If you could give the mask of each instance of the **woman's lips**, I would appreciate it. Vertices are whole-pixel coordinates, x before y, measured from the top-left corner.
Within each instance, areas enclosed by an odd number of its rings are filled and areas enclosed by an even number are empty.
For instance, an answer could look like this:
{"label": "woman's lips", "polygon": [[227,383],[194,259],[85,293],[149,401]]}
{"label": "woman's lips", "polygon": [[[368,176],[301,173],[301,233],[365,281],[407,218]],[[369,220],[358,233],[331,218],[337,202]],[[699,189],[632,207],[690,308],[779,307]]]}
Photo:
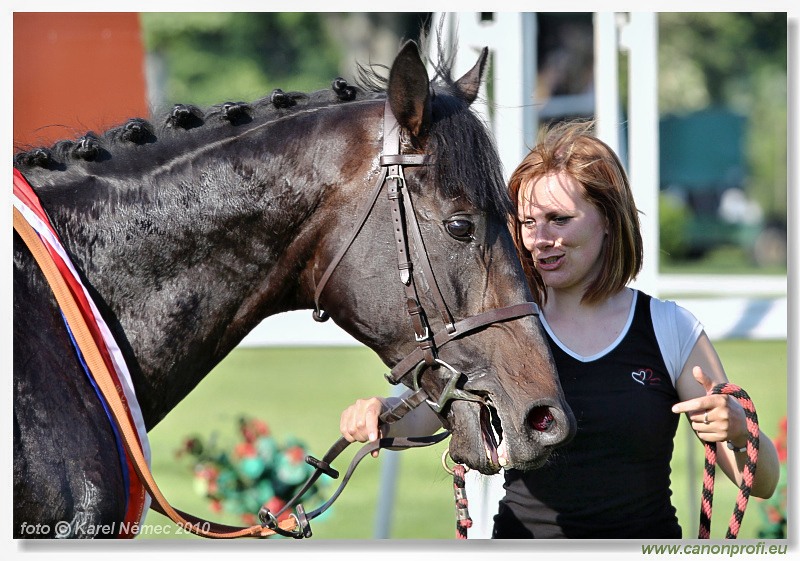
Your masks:
{"label": "woman's lips", "polygon": [[537,258],[537,265],[540,269],[545,270],[552,270],[558,267],[562,261],[564,255],[558,255],[554,256],[542,257]]}

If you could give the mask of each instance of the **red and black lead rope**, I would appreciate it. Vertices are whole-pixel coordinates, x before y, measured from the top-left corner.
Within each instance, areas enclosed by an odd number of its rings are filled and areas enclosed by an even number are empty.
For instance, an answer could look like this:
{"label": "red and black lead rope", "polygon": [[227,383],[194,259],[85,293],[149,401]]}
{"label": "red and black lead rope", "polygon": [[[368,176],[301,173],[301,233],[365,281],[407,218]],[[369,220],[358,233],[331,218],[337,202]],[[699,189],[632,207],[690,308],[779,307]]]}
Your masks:
{"label": "red and black lead rope", "polygon": [[[759,427],[755,407],[749,396],[741,387],[728,383],[717,384],[709,394],[718,394],[729,395],[737,399],[745,411],[748,434],[746,449],[747,456],[736,502],[726,535],[726,539],[736,539],[739,531],[751,491],[755,475],[759,448]],[[710,534],[715,471],[717,458],[716,451],[717,444],[712,442],[705,442],[705,463],[700,518],[699,539],[710,539]]]}
{"label": "red and black lead rope", "polygon": [[468,506],[468,501],[466,496],[465,479],[466,467],[461,464],[456,464],[453,468],[455,502],[456,508],[456,537],[459,539],[467,539],[467,531],[472,525],[472,520],[469,515]]}
{"label": "red and black lead rope", "polygon": [[456,538],[461,539],[467,539],[467,532],[473,523],[468,510],[468,502],[466,494],[466,486],[465,475],[469,468],[462,464],[455,463],[452,468],[448,467],[447,459],[449,456],[449,449],[445,449],[442,455],[442,464],[446,472],[453,476],[453,485],[455,501],[456,519]]}

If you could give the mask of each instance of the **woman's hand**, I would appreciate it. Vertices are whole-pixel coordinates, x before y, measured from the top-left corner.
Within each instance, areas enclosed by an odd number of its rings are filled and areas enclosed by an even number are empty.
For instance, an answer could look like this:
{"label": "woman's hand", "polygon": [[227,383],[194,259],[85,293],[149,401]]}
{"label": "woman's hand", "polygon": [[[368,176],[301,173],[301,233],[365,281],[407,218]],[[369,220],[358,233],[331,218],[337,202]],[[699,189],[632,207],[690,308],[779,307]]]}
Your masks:
{"label": "woman's hand", "polygon": [[[340,431],[343,437],[349,442],[374,442],[381,438],[381,431],[378,425],[378,419],[386,406],[386,398],[373,397],[366,399],[360,399],[343,411],[340,418]],[[371,455],[377,458],[379,450],[374,450]]]}
{"label": "woman's hand", "polygon": [[673,406],[672,411],[676,413],[686,413],[692,424],[692,428],[701,440],[708,442],[717,442],[732,441],[737,448],[745,447],[747,441],[748,433],[745,413],[738,401],[732,396],[720,394],[708,394],[717,383],[707,377],[699,366],[695,366],[692,370],[693,377],[701,384],[708,395],[687,400]]}

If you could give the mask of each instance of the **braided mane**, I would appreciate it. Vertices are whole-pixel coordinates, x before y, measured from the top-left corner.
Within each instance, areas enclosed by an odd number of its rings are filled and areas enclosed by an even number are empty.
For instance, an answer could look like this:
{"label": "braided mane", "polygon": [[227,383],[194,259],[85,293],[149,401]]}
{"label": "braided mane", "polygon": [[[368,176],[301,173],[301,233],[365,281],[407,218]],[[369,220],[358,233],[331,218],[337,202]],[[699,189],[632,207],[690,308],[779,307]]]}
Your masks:
{"label": "braided mane", "polygon": [[50,147],[38,147],[14,154],[14,165],[20,169],[36,167],[53,170],[63,170],[72,162],[102,162],[132,150],[136,147],[154,143],[187,140],[187,133],[200,137],[225,127],[236,127],[259,121],[267,121],[284,116],[294,109],[324,106],[372,96],[347,83],[343,78],[336,78],[330,90],[321,90],[308,94],[300,92],[285,92],[280,89],[273,90],[270,95],[250,103],[240,101],[234,102],[230,101],[211,106],[205,111],[195,105],[177,104],[167,113],[155,119],[156,124],[141,118],[134,118],[101,134],[91,131],[74,140],[60,140]]}

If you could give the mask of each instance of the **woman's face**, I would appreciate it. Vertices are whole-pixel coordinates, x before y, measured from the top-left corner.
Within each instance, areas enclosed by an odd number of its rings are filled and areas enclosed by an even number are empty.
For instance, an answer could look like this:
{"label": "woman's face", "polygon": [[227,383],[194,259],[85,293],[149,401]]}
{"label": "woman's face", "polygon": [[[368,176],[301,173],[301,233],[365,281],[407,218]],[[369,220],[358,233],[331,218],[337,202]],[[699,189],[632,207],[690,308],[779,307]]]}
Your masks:
{"label": "woman's face", "polygon": [[601,265],[601,256],[607,233],[607,220],[594,205],[584,198],[582,185],[565,173],[546,175],[535,182],[524,184],[519,192],[518,211],[524,247],[531,253],[535,266],[547,287],[554,290],[577,289],[584,290],[599,273]]}

